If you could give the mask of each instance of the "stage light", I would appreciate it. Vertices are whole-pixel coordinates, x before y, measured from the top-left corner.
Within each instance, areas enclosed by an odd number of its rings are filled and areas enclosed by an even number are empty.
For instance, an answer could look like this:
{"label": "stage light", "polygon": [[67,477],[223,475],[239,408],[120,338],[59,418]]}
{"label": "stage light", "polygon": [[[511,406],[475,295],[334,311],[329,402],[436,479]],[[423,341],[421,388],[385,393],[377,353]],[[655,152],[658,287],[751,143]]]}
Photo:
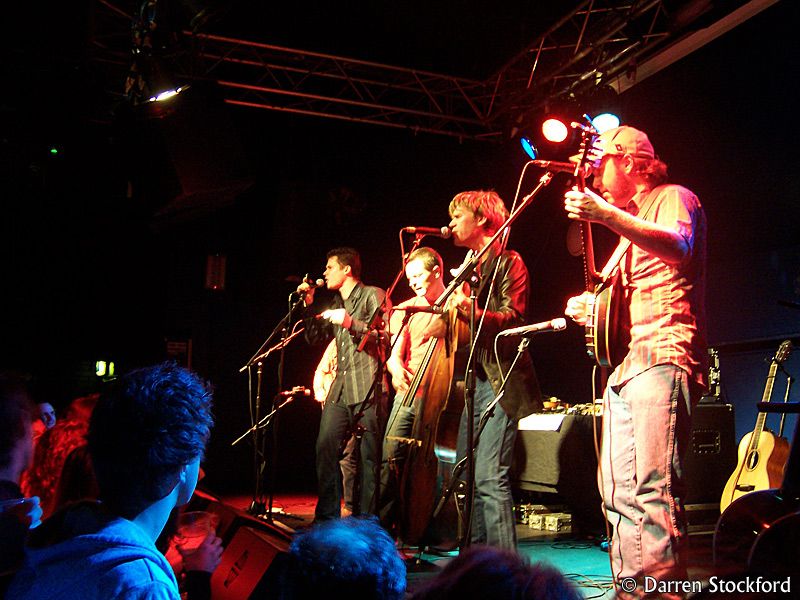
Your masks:
{"label": "stage light", "polygon": [[149,102],[159,102],[167,100],[177,95],[190,86],[182,86],[173,89],[169,89],[161,92],[154,96],[149,98]]}
{"label": "stage light", "polygon": [[591,119],[593,127],[601,134],[620,125],[620,119],[616,114],[605,112],[598,115]]}
{"label": "stage light", "polygon": [[54,156],[58,154],[59,152],[58,148],[56,147],[52,147],[49,149],[49,153]]}
{"label": "stage light", "polygon": [[567,138],[569,133],[569,129],[565,123],[559,119],[553,118],[547,118],[542,125],[542,132],[546,140],[555,143],[559,143],[564,142]]}
{"label": "stage light", "polygon": [[526,136],[522,136],[520,139],[521,146],[528,156],[533,160],[538,157],[538,152],[534,143],[530,137]]}

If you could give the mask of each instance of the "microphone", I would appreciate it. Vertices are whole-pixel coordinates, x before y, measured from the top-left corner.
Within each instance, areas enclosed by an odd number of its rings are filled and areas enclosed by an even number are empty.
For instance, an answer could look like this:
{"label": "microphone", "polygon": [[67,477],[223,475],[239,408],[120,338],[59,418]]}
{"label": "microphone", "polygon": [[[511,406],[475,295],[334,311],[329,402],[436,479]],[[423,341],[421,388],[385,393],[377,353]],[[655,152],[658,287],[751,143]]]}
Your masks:
{"label": "microphone", "polygon": [[298,395],[307,396],[305,397],[311,396],[311,390],[305,387],[301,386],[297,386],[289,390],[282,391],[277,395],[280,397],[290,397]]}
{"label": "microphone", "polygon": [[402,228],[402,231],[419,235],[430,235],[447,239],[451,237],[452,233],[449,227],[434,228],[432,227],[418,227],[410,226]]}
{"label": "microphone", "polygon": [[545,160],[537,160],[539,159],[531,161],[533,165],[555,172],[567,172],[574,173],[575,171],[576,165],[570,162],[564,162]]}
{"label": "microphone", "polygon": [[556,318],[552,320],[508,329],[504,330],[497,335],[502,336],[520,335],[524,336],[533,335],[540,333],[554,331],[560,331],[566,329],[566,320],[563,318]]}
{"label": "microphone", "polygon": [[396,307],[391,310],[398,311],[404,311],[408,314],[423,313],[437,314],[439,315],[444,314],[448,311],[445,309],[440,307],[430,306],[410,306],[406,307]]}
{"label": "microphone", "polygon": [[324,279],[320,278],[314,279],[310,278],[308,274],[303,278],[303,282],[309,285],[311,289],[321,287],[325,285]]}

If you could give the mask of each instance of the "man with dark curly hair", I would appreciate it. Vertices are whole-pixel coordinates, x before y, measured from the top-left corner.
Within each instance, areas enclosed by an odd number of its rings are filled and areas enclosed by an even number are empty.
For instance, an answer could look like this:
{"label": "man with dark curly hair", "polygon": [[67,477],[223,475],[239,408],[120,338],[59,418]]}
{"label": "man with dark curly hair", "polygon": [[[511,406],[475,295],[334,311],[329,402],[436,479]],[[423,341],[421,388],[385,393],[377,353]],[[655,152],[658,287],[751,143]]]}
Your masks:
{"label": "man with dark curly hair", "polygon": [[195,374],[170,363],[134,371],[120,379],[99,400],[91,418],[88,437],[89,449],[98,485],[100,501],[74,505],[46,520],[30,537],[24,566],[12,582],[8,597],[24,599],[80,598],[84,600],[107,598],[142,598],[179,600],[178,586],[170,565],[154,545],[173,508],[187,503],[196,487],[200,464],[212,425],[210,391]]}

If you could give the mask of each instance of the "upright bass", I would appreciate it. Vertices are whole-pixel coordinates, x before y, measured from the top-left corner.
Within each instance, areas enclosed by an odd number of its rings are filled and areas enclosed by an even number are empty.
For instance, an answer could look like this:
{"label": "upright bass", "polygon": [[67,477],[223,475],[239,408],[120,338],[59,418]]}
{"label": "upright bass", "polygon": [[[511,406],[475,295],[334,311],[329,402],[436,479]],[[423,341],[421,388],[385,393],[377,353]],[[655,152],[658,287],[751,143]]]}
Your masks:
{"label": "upright bass", "polygon": [[433,536],[431,519],[435,501],[442,486],[440,474],[450,470],[440,468],[440,459],[455,456],[458,425],[463,402],[459,406],[457,394],[451,394],[457,344],[455,320],[455,311],[448,311],[444,317],[448,322],[446,338],[432,338],[427,343],[425,355],[412,380],[402,401],[403,406],[410,407],[418,396],[417,412],[409,439],[404,440],[407,444],[407,455],[400,478],[399,492],[400,508],[399,537],[406,543],[412,545],[431,545],[455,547],[457,543],[454,518],[443,517],[450,522],[436,526],[437,534]]}

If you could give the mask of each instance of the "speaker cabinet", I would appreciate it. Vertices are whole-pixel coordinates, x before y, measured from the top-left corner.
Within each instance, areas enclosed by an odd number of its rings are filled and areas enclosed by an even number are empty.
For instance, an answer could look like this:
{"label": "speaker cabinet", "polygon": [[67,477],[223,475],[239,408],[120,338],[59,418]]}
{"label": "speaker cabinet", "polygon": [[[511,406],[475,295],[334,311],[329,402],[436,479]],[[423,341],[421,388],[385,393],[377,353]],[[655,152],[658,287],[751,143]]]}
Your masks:
{"label": "speaker cabinet", "polygon": [[701,401],[695,408],[692,415],[692,428],[689,446],[684,461],[684,470],[687,487],[685,505],[690,533],[712,533],[719,515],[719,503],[725,484],[736,466],[737,454],[735,434],[734,409],[732,405],[719,402],[707,402]]}
{"label": "speaker cabinet", "polygon": [[735,467],[737,454],[735,436],[734,410],[732,404],[700,402],[695,408],[692,417],[692,427],[690,443],[684,462],[687,486],[686,504],[719,503],[724,486]]}
{"label": "speaker cabinet", "polygon": [[236,531],[223,553],[220,564],[211,576],[211,596],[213,600],[244,600],[252,598],[267,599],[279,597],[281,575],[287,561],[289,544],[286,540],[249,527],[240,527]]}

